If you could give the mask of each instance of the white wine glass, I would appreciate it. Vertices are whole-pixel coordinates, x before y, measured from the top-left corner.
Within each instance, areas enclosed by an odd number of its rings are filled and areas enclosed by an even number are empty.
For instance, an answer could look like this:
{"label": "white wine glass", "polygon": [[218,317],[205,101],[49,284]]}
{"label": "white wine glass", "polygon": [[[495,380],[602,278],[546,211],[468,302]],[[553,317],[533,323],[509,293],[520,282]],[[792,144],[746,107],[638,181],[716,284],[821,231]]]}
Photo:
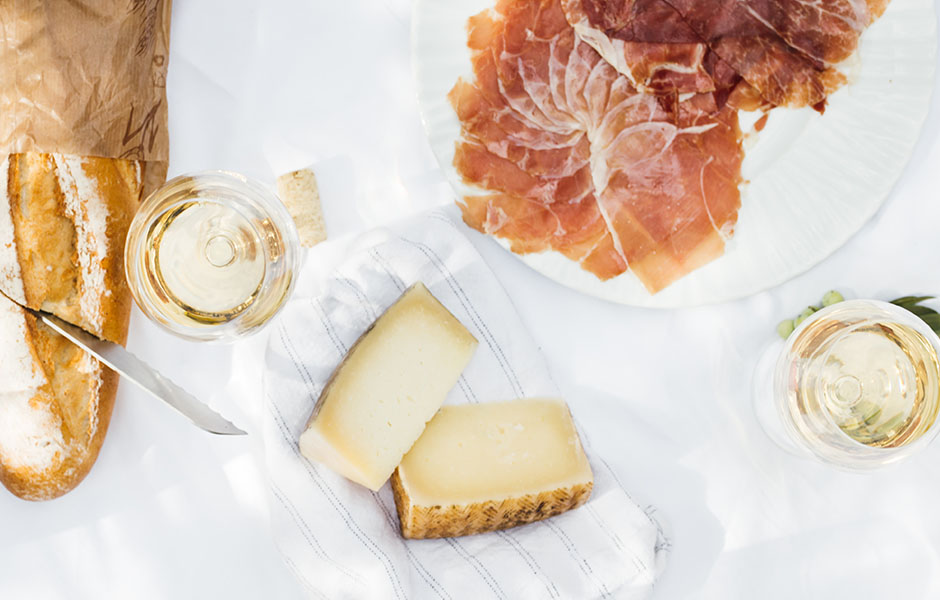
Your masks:
{"label": "white wine glass", "polygon": [[129,229],[125,251],[125,267],[130,289],[140,309],[152,320],[174,334],[193,340],[233,340],[256,332],[280,310],[293,288],[299,261],[299,241],[292,218],[275,194],[259,183],[235,173],[220,171],[207,171],[175,177],[144,200]]}
{"label": "white wine glass", "polygon": [[848,470],[867,470],[897,462],[921,450],[940,432],[938,413],[940,407],[940,338],[917,316],[901,307],[877,300],[848,300],[819,310],[800,324],[786,340],[769,348],[759,361],[755,374],[755,408],[759,422],[771,438],[787,450]]}

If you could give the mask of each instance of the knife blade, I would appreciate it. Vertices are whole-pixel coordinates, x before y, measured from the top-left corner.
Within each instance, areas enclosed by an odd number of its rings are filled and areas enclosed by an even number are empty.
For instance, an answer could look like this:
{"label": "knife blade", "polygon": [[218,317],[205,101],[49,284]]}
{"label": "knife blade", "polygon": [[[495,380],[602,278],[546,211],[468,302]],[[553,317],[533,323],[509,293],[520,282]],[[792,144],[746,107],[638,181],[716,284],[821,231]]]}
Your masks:
{"label": "knife blade", "polygon": [[247,434],[179,386],[118,344],[100,339],[48,313],[26,308],[29,312],[48,326],[93,356],[123,377],[132,382],[153,396],[163,401],[191,420],[194,424],[211,433],[222,435],[243,435]]}

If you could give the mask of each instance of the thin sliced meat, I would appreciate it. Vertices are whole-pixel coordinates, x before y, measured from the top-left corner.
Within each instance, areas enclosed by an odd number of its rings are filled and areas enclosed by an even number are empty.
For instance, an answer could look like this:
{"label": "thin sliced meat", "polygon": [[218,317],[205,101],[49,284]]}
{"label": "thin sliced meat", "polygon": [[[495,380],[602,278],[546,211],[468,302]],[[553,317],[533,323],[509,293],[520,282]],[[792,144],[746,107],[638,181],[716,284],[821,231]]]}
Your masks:
{"label": "thin sliced meat", "polygon": [[546,172],[545,165],[539,165],[534,169],[529,168],[517,161],[494,154],[477,141],[464,141],[459,143],[455,157],[455,165],[465,178],[486,188],[508,193],[524,198],[547,204],[586,196],[589,190],[573,187],[573,182],[585,186],[590,185],[590,166],[586,161],[578,168],[569,168],[567,156],[559,160],[559,168]]}
{"label": "thin sliced meat", "polygon": [[611,236],[592,196],[579,203],[560,203],[550,205],[505,194],[489,194],[482,196],[466,196],[461,207],[465,221],[473,224],[479,230],[508,240],[512,251],[518,253],[540,252],[554,249],[573,261],[580,262],[585,269],[594,272],[617,274],[624,272],[625,266],[617,254],[612,251]]}
{"label": "thin sliced meat", "polygon": [[604,280],[631,270],[652,294],[721,255],[736,223],[740,200],[742,146],[736,111],[789,106],[823,106],[826,96],[845,82],[836,66],[855,52],[861,31],[884,11],[886,0],[498,0],[496,7],[471,18],[468,25],[474,80],[458,81],[448,96],[462,124],[453,162],[466,183],[478,191],[461,201],[464,219],[471,227],[506,240],[515,253],[557,251]]}
{"label": "thin sliced meat", "polygon": [[[580,37],[595,48],[619,71],[628,75],[639,89],[655,93],[687,93],[717,91],[725,98],[733,97],[741,79],[761,96],[764,103],[774,106],[820,106],[829,94],[845,83],[845,78],[835,67],[855,52],[862,31],[883,12],[887,0],[717,0],[707,2],[696,0],[563,0],[566,16]],[[719,69],[728,66],[735,76]]]}
{"label": "thin sliced meat", "polygon": [[711,46],[715,53],[730,65],[770,105],[792,107],[817,106],[824,102],[829,94],[845,83],[845,77],[834,69],[816,68],[805,58],[791,51],[780,41],[771,37],[743,38],[727,37],[714,42]]}
{"label": "thin sliced meat", "polygon": [[580,38],[591,46],[619,72],[627,76],[633,85],[641,92],[660,93],[708,92],[715,90],[714,81],[703,65],[707,47],[672,7],[659,0],[561,0],[567,19]]}
{"label": "thin sliced meat", "polygon": [[456,147],[455,166],[466,182],[482,191],[462,199],[463,220],[478,230],[506,239],[515,253],[558,251],[604,280],[630,270],[654,293],[720,254],[736,220],[740,199],[738,189],[741,152],[736,113],[730,107],[720,108],[713,94],[704,93],[665,102],[653,95],[639,93],[633,82],[614,68],[573,32],[558,0],[502,0],[495,9],[474,17],[469,25],[475,81],[459,81],[449,95],[462,124],[462,138]]}
{"label": "thin sliced meat", "polygon": [[870,21],[867,5],[861,0],[722,0],[705,3],[694,0],[663,0],[675,9],[708,47],[754,88],[772,105],[796,107],[820,105],[831,92],[845,83],[845,78],[833,67],[855,51],[861,33]]}
{"label": "thin sliced meat", "polygon": [[450,91],[449,98],[465,127],[477,127],[481,130],[492,130],[493,126],[505,132],[508,141],[521,143],[534,148],[549,148],[576,143],[578,132],[567,129],[560,132],[551,132],[544,129],[511,106],[501,92],[496,74],[496,68],[491,56],[487,53],[480,56],[475,69],[475,83],[461,81]]}
{"label": "thin sliced meat", "polygon": [[[632,103],[627,119],[613,111],[614,123],[601,129],[602,138],[614,136],[599,155],[605,166],[595,169],[608,178],[600,184],[602,203],[624,242],[624,252],[630,267],[651,290],[661,289],[673,281],[719,256],[723,252],[724,242],[731,235],[739,204],[740,163],[742,159],[736,115],[730,108],[715,115],[711,95],[700,95],[681,103],[679,115],[667,115],[650,96],[632,96],[645,100],[640,104]],[[678,118],[678,124],[665,120]]]}
{"label": "thin sliced meat", "polygon": [[561,132],[570,131],[572,115],[563,108],[556,105],[557,90],[553,90],[551,71],[558,58],[554,51],[557,46],[572,47],[574,37],[560,34],[570,29],[561,10],[552,11],[550,5],[542,6],[535,2],[502,2],[506,13],[502,34],[493,39],[488,52],[495,64],[495,72],[500,90],[509,105],[522,114],[530,121],[547,131]]}

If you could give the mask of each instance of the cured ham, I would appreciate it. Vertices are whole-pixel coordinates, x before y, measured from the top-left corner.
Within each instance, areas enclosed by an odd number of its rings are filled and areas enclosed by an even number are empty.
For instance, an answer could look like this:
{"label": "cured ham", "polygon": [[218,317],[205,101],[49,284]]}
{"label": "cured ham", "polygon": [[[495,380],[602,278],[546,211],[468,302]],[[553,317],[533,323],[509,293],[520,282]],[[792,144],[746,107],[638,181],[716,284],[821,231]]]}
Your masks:
{"label": "cured ham", "polygon": [[743,81],[770,106],[820,106],[830,93],[846,82],[836,66],[855,52],[860,34],[885,8],[886,0],[714,0],[706,3],[696,0],[563,0],[566,16],[580,37],[594,48],[619,71],[629,77],[640,90],[656,93],[673,92],[681,93],[723,90],[729,93]]}
{"label": "cured ham", "polygon": [[498,0],[495,7],[470,18],[467,32],[474,78],[457,82],[448,96],[462,125],[453,163],[465,182],[478,191],[463,198],[461,206],[466,224],[507,241],[515,253],[558,251],[604,281],[630,270],[652,294],[721,255],[738,219],[743,153],[737,111],[780,106],[813,106],[820,110],[828,94],[845,82],[837,67],[856,50],[860,33],[883,12],[887,0]]}
{"label": "cured ham", "polygon": [[468,25],[474,81],[458,81],[449,96],[462,124],[462,137],[456,150],[455,165],[465,180],[483,191],[463,199],[463,216],[468,225],[508,240],[514,252],[557,250],[603,280],[631,270],[653,293],[721,254],[738,215],[741,152],[736,112],[728,106],[719,106],[713,94],[697,94],[681,101],[639,93],[631,79],[619,72],[573,32],[558,0],[501,0],[494,9],[473,17]]}
{"label": "cured ham", "polygon": [[715,91],[715,82],[704,63],[709,48],[683,19],[677,11],[663,0],[623,0],[607,2],[603,0],[561,0],[568,20],[580,38],[591,46],[620,73],[624,74],[639,91],[657,93],[677,92],[682,93]]}

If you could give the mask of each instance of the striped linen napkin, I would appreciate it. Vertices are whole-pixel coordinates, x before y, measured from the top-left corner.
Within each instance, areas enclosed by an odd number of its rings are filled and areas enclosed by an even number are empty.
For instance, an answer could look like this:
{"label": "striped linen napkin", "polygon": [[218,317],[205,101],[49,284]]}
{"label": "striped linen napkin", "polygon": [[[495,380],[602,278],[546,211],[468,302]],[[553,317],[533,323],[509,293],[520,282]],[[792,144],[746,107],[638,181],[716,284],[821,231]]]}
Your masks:
{"label": "striped linen napkin", "polygon": [[594,491],[587,505],[551,519],[495,533],[439,540],[403,540],[389,484],[375,494],[300,456],[297,440],[328,377],[358,337],[409,285],[420,280],[481,341],[475,356],[445,402],[450,403],[481,402],[559,394],[538,349],[520,321],[506,293],[470,243],[444,212],[437,211],[414,218],[397,228],[369,232],[316,287],[315,295],[298,290],[272,328],[266,356],[263,442],[270,481],[272,529],[285,560],[312,597],[331,599],[484,599],[517,600],[532,599],[647,598],[666,558],[665,539],[659,526],[633,502],[603,458],[592,454],[588,432],[580,432],[595,475]]}

